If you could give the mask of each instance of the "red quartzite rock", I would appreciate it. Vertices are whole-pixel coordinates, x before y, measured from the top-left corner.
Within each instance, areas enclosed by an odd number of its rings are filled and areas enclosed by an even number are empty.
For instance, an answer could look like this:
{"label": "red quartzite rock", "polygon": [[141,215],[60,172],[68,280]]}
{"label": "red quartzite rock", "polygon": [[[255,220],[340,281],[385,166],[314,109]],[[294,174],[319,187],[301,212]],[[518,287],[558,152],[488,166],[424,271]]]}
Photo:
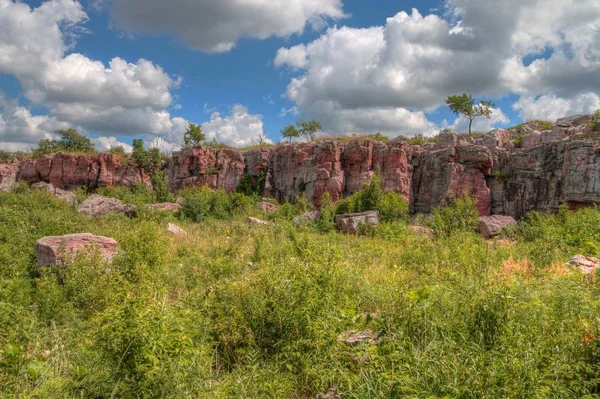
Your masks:
{"label": "red quartzite rock", "polygon": [[506,228],[511,226],[515,226],[517,223],[513,217],[500,215],[495,215],[491,216],[479,217],[479,230],[482,235],[486,238],[491,238],[500,234],[502,230]]}
{"label": "red quartzite rock", "polygon": [[37,241],[35,245],[37,258],[39,267],[64,264],[81,252],[85,250],[92,250],[97,249],[105,261],[110,262],[119,250],[119,244],[112,238],[97,236],[87,233],[81,234],[74,234],[62,236],[51,236],[42,238]]}
{"label": "red quartzite rock", "polygon": [[134,205],[124,204],[118,199],[105,197],[99,195],[93,194],[80,204],[78,208],[77,207],[78,212],[83,213],[89,216],[99,217],[104,216],[112,212],[117,213],[122,213],[132,217],[136,213],[136,208]]}
{"label": "red quartzite rock", "polygon": [[0,163],[0,191],[10,191],[17,183],[17,179],[20,169],[22,165],[21,161],[17,160],[12,161],[7,163]]}

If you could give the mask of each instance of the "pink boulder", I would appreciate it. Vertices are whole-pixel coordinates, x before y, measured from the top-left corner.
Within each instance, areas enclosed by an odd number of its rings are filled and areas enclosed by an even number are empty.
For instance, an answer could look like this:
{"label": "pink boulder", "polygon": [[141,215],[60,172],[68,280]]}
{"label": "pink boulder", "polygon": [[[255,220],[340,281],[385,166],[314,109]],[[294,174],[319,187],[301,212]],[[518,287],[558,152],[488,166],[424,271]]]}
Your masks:
{"label": "pink boulder", "polygon": [[491,216],[484,216],[479,218],[479,230],[482,235],[486,238],[491,238],[499,234],[504,229],[510,226],[513,226],[517,224],[516,220],[510,216],[495,215]]}
{"label": "pink boulder", "polygon": [[257,203],[257,207],[262,211],[266,213],[269,213],[274,212],[278,209],[277,205],[270,203],[266,201],[261,201]]}
{"label": "pink boulder", "polygon": [[52,236],[41,238],[35,243],[37,259],[39,268],[52,265],[61,265],[73,259],[76,255],[85,250],[93,251],[97,249],[104,260],[110,262],[119,251],[119,244],[114,239],[106,237],[93,235],[89,233],[84,233],[80,234],[74,234],[62,236]]}
{"label": "pink boulder", "polygon": [[337,229],[341,232],[345,233],[354,234],[358,232],[361,225],[368,225],[375,226],[379,224],[381,220],[380,216],[379,211],[367,211],[365,212],[339,215],[335,216],[335,221]]}

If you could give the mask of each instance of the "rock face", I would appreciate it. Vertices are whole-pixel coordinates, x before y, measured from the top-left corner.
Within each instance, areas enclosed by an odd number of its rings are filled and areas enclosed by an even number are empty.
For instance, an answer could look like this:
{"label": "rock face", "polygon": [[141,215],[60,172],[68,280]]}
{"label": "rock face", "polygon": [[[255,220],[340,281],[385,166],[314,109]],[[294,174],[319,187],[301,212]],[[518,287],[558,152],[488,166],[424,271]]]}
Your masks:
{"label": "rock face", "polygon": [[492,216],[485,216],[479,218],[479,224],[478,224],[480,233],[486,238],[491,238],[500,234],[502,230],[508,227],[513,226],[517,224],[516,220],[512,216],[494,215]]}
{"label": "rock face", "polygon": [[[477,199],[477,208],[482,216],[502,214],[519,218],[532,210],[553,211],[563,204],[576,208],[600,203],[600,132],[591,132],[590,115],[577,115],[558,120],[552,128],[533,122],[522,126],[520,143],[515,141],[518,132],[497,129],[478,137],[459,135],[446,130],[439,135],[435,144],[411,146],[401,136],[387,143],[370,140],[359,139],[346,143],[334,140],[295,144],[288,144],[241,153],[232,149],[193,148],[176,152],[165,167],[171,189],[175,191],[185,187],[207,185],[211,188],[233,191],[245,175],[263,191],[257,194],[284,202],[295,202],[301,194],[318,207],[325,191],[334,202],[357,191],[379,170],[385,189],[392,190],[409,199],[411,212],[427,214],[435,207],[445,204],[448,199],[466,194]],[[57,153],[45,155],[36,160],[19,160],[0,164],[0,190],[9,190],[17,181],[24,181],[31,185],[40,182],[48,183],[61,190],[84,186],[90,188],[115,185],[131,186],[141,183],[149,184],[149,178],[133,164],[116,155],[101,154],[93,156]]]}
{"label": "rock face", "polygon": [[358,232],[361,225],[368,225],[375,226],[379,224],[381,220],[380,215],[378,211],[368,211],[366,212],[356,213],[350,214],[336,215],[335,220],[336,226],[339,231],[345,233],[354,234]]}
{"label": "rock face", "polygon": [[36,160],[27,159],[22,162],[17,180],[22,180],[30,184],[41,182],[50,183],[56,188],[69,190],[81,186],[92,188],[111,186],[124,186],[131,187],[141,183],[148,183],[149,179],[136,165],[125,162],[120,156],[111,154],[84,155],[61,153],[44,155]]}
{"label": "rock face", "polygon": [[65,201],[73,206],[77,206],[77,199],[74,193],[54,187],[51,183],[46,183],[40,182],[32,185],[31,188],[34,189],[43,190],[48,192],[56,197],[57,199]]}
{"label": "rock face", "polygon": [[118,199],[105,197],[94,194],[89,197],[82,203],[78,206],[78,212],[91,216],[97,217],[104,216],[112,212],[125,214],[131,216],[135,214],[136,208],[134,205],[124,204]]}
{"label": "rock face", "polygon": [[62,236],[51,236],[40,239],[35,244],[38,263],[39,267],[55,265],[61,265],[72,259],[82,251],[97,249],[105,261],[110,262],[119,250],[119,244],[114,239],[101,236],[97,236],[87,233],[81,234],[74,234]]}

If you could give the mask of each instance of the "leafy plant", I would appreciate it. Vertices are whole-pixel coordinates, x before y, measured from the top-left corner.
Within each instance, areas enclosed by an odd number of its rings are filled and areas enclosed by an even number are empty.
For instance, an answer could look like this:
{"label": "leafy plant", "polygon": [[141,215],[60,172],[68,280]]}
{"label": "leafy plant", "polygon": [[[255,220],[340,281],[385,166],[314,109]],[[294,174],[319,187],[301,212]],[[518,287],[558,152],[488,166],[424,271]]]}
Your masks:
{"label": "leafy plant", "polygon": [[459,197],[448,199],[446,204],[433,209],[432,214],[433,216],[428,223],[429,227],[433,229],[435,236],[449,236],[457,232],[476,232],[478,228],[478,223],[479,213],[476,207],[476,201],[466,194]]}
{"label": "leafy plant", "polygon": [[202,130],[201,126],[197,124],[189,123],[188,128],[184,134],[184,147],[196,147],[201,145],[206,138]]}
{"label": "leafy plant", "polygon": [[67,152],[94,153],[95,151],[92,141],[79,133],[74,129],[68,129],[64,130],[58,130],[56,133],[62,137],[57,140],[44,139],[39,142],[38,148],[33,151],[35,157],[45,154],[62,151]]}
{"label": "leafy plant", "polygon": [[482,100],[475,105],[475,101],[471,95],[463,94],[459,95],[450,96],[446,99],[446,103],[454,114],[468,118],[469,122],[468,133],[472,135],[472,122],[478,117],[484,116],[489,119],[493,112],[493,107],[496,105],[491,101]]}
{"label": "leafy plant", "polygon": [[596,110],[591,121],[589,123],[592,129],[592,131],[600,131],[600,109],[598,110]]}

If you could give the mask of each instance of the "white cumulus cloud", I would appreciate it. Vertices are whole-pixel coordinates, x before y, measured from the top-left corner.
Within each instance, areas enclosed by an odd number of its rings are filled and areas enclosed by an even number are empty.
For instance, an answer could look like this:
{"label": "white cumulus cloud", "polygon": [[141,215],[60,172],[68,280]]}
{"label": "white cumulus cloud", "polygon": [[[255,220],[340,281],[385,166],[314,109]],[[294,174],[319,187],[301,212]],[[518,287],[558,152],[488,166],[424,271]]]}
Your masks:
{"label": "white cumulus cloud", "polygon": [[513,105],[513,109],[519,112],[519,113],[524,120],[535,119],[554,121],[567,115],[584,114],[590,114],[600,108],[600,96],[594,93],[584,93],[570,98],[564,98],[553,95],[548,95],[536,97],[522,97]]}
{"label": "white cumulus cloud", "polygon": [[[242,147],[257,144],[259,137],[264,134],[262,116],[255,114],[251,114],[246,107],[238,104],[231,107],[230,114],[224,116],[220,113],[215,111],[212,113],[209,121],[202,124],[203,131],[208,141],[215,139],[219,142],[236,147]],[[268,138],[266,142],[271,142]]]}

